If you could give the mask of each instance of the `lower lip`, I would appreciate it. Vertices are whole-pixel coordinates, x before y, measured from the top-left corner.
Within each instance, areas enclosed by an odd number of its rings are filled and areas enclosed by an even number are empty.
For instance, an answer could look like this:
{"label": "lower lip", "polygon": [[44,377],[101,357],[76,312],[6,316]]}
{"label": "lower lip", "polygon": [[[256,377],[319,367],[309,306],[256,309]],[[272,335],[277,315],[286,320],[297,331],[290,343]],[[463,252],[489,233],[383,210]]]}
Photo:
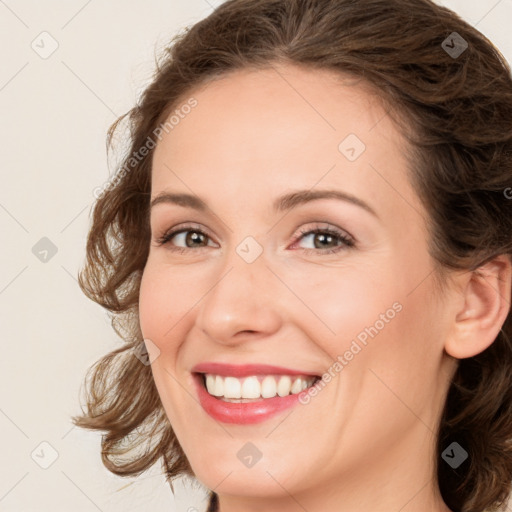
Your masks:
{"label": "lower lip", "polygon": [[218,421],[226,423],[245,425],[258,423],[262,422],[299,403],[299,394],[291,394],[284,397],[275,396],[277,397],[242,403],[238,402],[225,402],[209,394],[202,383],[203,377],[197,374],[193,375],[197,390],[200,403],[204,410],[213,418]]}

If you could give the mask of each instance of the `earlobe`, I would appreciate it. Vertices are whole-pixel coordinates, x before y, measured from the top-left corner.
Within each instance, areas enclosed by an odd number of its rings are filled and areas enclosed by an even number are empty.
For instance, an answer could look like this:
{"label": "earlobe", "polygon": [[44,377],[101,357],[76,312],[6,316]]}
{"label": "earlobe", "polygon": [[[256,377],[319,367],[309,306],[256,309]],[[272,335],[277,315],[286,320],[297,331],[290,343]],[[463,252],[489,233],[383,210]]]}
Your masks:
{"label": "earlobe", "polygon": [[498,335],[510,311],[511,290],[512,282],[512,265],[510,257],[506,255],[500,255],[477,269],[465,275],[463,285],[461,289],[462,306],[456,313],[451,334],[447,339],[445,345],[446,352],[453,357],[460,359],[472,357],[482,352],[492,344]]}

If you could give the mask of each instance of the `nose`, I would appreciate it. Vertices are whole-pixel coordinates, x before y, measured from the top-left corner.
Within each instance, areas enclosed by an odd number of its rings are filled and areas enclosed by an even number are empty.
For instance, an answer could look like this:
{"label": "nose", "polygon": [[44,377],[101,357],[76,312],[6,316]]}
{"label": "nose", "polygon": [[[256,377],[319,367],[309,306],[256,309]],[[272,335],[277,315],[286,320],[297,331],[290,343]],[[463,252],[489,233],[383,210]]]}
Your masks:
{"label": "nose", "polygon": [[262,256],[251,263],[247,263],[235,253],[222,268],[222,272],[216,273],[209,290],[200,303],[196,319],[196,326],[211,339],[226,345],[236,345],[250,339],[266,338],[279,330],[282,324],[282,316],[284,304],[279,302],[284,299],[283,290],[278,290],[282,284],[267,267]]}

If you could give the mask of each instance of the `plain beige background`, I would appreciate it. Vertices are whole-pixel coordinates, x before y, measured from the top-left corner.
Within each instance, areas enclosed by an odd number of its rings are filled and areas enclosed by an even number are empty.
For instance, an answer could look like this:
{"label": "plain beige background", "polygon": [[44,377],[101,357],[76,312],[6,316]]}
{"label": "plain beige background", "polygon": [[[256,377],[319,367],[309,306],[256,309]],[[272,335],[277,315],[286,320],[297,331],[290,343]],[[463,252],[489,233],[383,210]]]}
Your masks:
{"label": "plain beige background", "polygon": [[[0,511],[137,512],[193,512],[205,510],[204,489],[178,486],[174,498],[158,466],[138,478],[123,479],[107,472],[100,462],[100,435],[72,427],[69,417],[79,412],[79,392],[86,371],[99,357],[120,345],[103,310],[83,296],[75,280],[84,257],[89,212],[94,201],[93,190],[108,180],[109,172],[105,150],[105,135],[114,119],[132,107],[154,70],[154,54],[179,30],[207,16],[220,1],[206,0],[126,1],[72,0],[26,1],[0,0],[0,52],[1,172],[0,207],[1,250],[0,293],[2,348],[0,360]],[[489,37],[511,63],[512,59],[512,0],[445,0],[439,3],[451,8]]]}

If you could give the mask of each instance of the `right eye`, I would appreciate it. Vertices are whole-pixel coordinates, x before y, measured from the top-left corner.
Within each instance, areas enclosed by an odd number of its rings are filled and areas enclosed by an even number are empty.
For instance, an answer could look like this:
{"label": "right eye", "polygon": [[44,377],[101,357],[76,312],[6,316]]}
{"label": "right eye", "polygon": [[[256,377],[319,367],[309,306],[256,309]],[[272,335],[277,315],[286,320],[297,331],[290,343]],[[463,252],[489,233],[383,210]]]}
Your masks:
{"label": "right eye", "polygon": [[[190,249],[206,247],[210,238],[209,236],[200,229],[194,226],[184,226],[166,232],[156,240],[158,246],[168,245],[170,250],[181,252],[184,252]],[[184,246],[175,246],[176,242],[179,243],[184,244]]]}

